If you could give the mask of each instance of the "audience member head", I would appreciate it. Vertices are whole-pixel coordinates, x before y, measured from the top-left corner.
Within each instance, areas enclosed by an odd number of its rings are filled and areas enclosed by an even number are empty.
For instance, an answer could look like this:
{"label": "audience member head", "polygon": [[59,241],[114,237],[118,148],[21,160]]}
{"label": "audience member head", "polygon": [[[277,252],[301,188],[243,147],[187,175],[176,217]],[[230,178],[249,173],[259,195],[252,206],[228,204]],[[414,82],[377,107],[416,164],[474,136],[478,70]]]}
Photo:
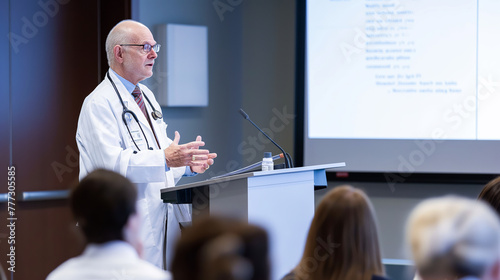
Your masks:
{"label": "audience member head", "polygon": [[262,228],[240,221],[224,218],[218,218],[210,217],[194,223],[192,227],[186,228],[183,232],[180,239],[176,245],[172,266],[172,274],[174,279],[181,280],[269,280],[268,241],[267,233]]}
{"label": "audience member head", "polygon": [[136,187],[127,179],[119,174],[107,170],[99,169],[90,173],[77,184],[72,190],[70,197],[71,210],[88,243],[102,243],[110,241],[118,240],[129,241],[131,244],[137,241],[139,222],[135,206],[137,195]]}
{"label": "audience member head", "polygon": [[469,276],[481,279],[499,279],[500,241],[500,223],[498,217],[490,207],[483,202],[454,196],[449,196],[438,198],[429,199],[420,203],[411,213],[407,225],[407,240],[410,244],[413,257],[417,270],[422,279],[455,279]]}
{"label": "audience member head", "polygon": [[496,178],[487,183],[477,198],[484,201],[491,205],[496,211],[500,216],[500,176]]}
{"label": "audience member head", "polygon": [[371,279],[372,275],[384,275],[384,269],[382,264],[375,216],[373,207],[365,193],[359,189],[348,186],[339,186],[328,192],[321,201],[316,210],[308,235],[303,256],[299,264],[294,270],[297,279],[313,279],[317,280],[336,279],[362,280]]}

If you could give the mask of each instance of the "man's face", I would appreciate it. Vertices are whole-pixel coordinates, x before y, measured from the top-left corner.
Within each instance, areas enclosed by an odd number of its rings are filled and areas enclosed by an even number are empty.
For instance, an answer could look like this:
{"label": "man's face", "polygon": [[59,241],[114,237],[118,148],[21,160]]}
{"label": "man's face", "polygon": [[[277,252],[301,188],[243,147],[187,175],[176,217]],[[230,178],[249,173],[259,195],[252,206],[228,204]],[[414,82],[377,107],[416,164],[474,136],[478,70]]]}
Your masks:
{"label": "man's face", "polygon": [[[124,74],[126,79],[135,84],[153,75],[153,66],[157,55],[155,51],[151,49],[149,52],[145,52],[142,46],[122,46],[123,54],[123,60]],[[148,28],[141,26],[135,26],[129,42],[122,42],[125,44],[145,44],[147,43],[153,46],[157,43]]]}

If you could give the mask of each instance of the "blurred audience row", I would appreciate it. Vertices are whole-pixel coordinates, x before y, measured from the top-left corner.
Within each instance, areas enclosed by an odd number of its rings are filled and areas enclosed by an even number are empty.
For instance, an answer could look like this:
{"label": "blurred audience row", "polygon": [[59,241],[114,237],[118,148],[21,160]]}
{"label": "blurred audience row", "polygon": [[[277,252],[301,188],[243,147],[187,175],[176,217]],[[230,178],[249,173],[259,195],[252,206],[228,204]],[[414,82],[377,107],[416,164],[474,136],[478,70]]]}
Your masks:
{"label": "blurred audience row", "polygon": [[[96,170],[83,179],[72,191],[70,199],[72,212],[86,240],[87,246],[82,254],[63,263],[46,278],[50,280],[69,279],[164,279],[189,280],[269,280],[271,265],[268,259],[268,237],[264,229],[243,221],[211,217],[197,222],[185,229],[176,247],[171,272],[166,272],[140,259],[142,246],[138,236],[140,224],[135,204],[137,193],[135,186],[125,178],[111,171]],[[424,200],[411,213],[406,226],[406,235],[416,269],[416,279],[429,280],[445,279],[480,280],[500,279],[500,178],[496,178],[487,185],[476,200],[455,196],[449,196]],[[328,192],[317,207],[309,231],[301,261],[281,280],[380,280],[387,279],[382,261],[374,208],[367,196],[362,190],[349,186],[339,186]]]}

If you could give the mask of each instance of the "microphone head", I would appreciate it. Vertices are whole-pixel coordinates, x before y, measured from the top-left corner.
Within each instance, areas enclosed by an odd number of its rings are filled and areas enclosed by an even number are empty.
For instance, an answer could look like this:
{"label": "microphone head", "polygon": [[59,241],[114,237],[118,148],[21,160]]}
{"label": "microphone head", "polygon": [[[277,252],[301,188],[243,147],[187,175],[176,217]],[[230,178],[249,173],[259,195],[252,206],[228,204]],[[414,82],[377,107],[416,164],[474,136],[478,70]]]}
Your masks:
{"label": "microphone head", "polygon": [[242,109],[240,107],[239,112],[241,115],[242,115],[244,119],[248,120],[249,118],[248,114]]}

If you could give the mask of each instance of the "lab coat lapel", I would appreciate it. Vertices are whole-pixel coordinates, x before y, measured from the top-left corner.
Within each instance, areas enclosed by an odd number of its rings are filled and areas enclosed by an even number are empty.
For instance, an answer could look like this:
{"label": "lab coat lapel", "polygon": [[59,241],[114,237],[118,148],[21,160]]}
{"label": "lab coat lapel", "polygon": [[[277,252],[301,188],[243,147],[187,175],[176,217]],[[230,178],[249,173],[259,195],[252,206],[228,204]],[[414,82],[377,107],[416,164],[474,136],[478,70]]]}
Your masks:
{"label": "lab coat lapel", "polygon": [[[139,107],[132,95],[127,91],[125,87],[117,77],[113,74],[113,79],[121,96],[129,110],[131,110],[136,115],[143,130],[149,142],[153,147],[157,147],[156,141],[151,127],[143,112]],[[145,104],[148,109],[148,113],[150,110],[146,99],[143,95],[143,100]],[[153,126],[155,125],[153,119],[152,121]],[[141,87],[141,85],[138,86]]]}

